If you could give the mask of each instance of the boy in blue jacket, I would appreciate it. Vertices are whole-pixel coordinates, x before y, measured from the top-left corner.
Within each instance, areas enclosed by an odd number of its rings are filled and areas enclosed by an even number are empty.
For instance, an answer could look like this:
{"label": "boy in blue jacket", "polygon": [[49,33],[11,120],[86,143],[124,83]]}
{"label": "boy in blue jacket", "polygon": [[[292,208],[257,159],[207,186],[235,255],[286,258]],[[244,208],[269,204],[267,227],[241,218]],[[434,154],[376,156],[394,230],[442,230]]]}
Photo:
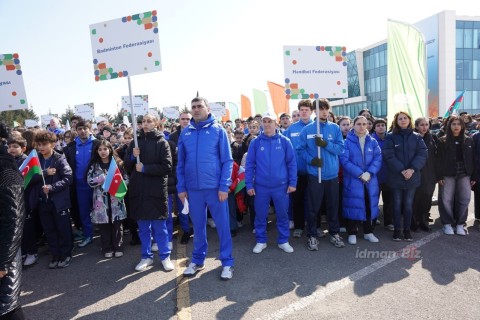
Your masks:
{"label": "boy in blue jacket", "polygon": [[[308,203],[307,226],[307,250],[318,250],[317,214],[325,198],[327,209],[327,218],[330,237],[330,242],[335,246],[339,248],[346,246],[339,235],[340,227],[338,217],[339,193],[338,170],[339,172],[339,155],[343,152],[344,146],[343,136],[338,125],[328,120],[330,105],[327,99],[319,99],[313,103],[318,103],[319,114],[317,116],[320,123],[320,135],[317,135],[317,123],[313,122],[306,126],[300,133],[300,141],[298,149],[307,165],[308,181],[307,189]],[[321,169],[321,184],[318,173],[320,167]],[[320,147],[320,159],[317,152],[317,147]]]}
{"label": "boy in blue jacket", "polygon": [[276,118],[274,114],[267,113],[262,116],[263,131],[257,139],[252,140],[249,147],[247,155],[245,177],[247,192],[250,196],[255,196],[255,210],[256,208],[255,225],[256,245],[253,250],[254,253],[261,253],[267,246],[266,224],[270,201],[273,200],[277,217],[277,222],[278,236],[277,243],[279,248],[288,253],[292,253],[294,251],[288,242],[289,234],[289,219],[288,215],[289,199],[289,194],[296,191],[297,175],[297,168],[294,151],[290,140],[276,131]]}

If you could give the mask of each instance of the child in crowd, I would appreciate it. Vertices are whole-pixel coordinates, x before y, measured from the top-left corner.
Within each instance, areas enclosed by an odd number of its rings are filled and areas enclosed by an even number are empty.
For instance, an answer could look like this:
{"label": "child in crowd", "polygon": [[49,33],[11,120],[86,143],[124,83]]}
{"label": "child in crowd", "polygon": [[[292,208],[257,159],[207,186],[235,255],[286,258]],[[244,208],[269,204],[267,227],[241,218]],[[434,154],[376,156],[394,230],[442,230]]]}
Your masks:
{"label": "child in crowd", "polygon": [[[112,158],[116,161],[118,167],[122,172],[123,161],[117,157],[113,150],[111,143],[106,140],[103,140],[94,147],[87,173],[87,181],[89,186],[93,188],[93,203],[91,215],[92,223],[99,225],[102,248],[105,258],[119,257],[123,257],[123,239],[122,220],[126,219],[126,210],[124,201],[109,194],[103,187]],[[127,175],[123,174],[123,180],[128,181]]]}
{"label": "child in crowd", "polygon": [[[69,211],[71,204],[69,187],[72,182],[72,171],[64,155],[54,151],[57,140],[56,135],[52,132],[46,130],[42,130],[37,132],[34,140],[37,146],[40,165],[42,170],[42,175],[35,175],[31,183],[34,183],[39,193],[38,207],[40,219],[48,242],[49,250],[52,256],[52,260],[49,264],[49,269],[69,267],[72,258],[71,253],[73,248],[72,235],[72,230]],[[43,175],[44,181],[41,180]]]}
{"label": "child in crowd", "polygon": [[19,167],[21,166],[23,162],[27,157],[24,153],[26,150],[26,146],[27,142],[24,138],[20,136],[21,137],[12,137],[7,140],[8,149],[8,153],[14,157],[17,165]]}

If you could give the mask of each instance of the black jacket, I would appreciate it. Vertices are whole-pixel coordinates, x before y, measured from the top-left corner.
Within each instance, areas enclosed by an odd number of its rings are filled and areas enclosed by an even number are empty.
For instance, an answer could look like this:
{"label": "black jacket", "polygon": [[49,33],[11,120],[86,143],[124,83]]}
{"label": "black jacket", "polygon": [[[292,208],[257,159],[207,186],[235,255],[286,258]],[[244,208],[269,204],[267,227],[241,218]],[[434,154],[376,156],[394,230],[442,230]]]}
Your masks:
{"label": "black jacket", "polygon": [[438,141],[432,134],[427,133],[422,137],[428,150],[428,157],[425,166],[421,170],[421,184],[419,188],[423,189],[428,193],[434,193],[435,186],[438,180],[436,174],[437,145]]}
{"label": "black jacket", "polygon": [[[457,173],[456,170],[456,147],[454,141],[447,141],[447,136],[442,136],[439,140],[437,155],[437,160],[436,171],[438,180],[443,180],[444,177],[455,177]],[[478,179],[475,168],[475,149],[472,137],[465,137],[461,144],[462,148],[463,160],[465,166],[466,174],[471,177],[471,180],[477,181]]]}
{"label": "black jacket", "polygon": [[177,152],[177,146],[174,141],[168,140],[172,158],[172,171],[168,176],[168,194],[175,194],[176,197],[177,190],[176,188],[177,180],[176,173],[176,169],[178,161]]}
{"label": "black jacket", "polygon": [[130,175],[129,192],[129,201],[130,217],[137,220],[148,220],[167,219],[168,215],[168,210],[167,177],[171,174],[172,166],[172,158],[170,148],[162,133],[157,130],[145,133],[142,130],[139,134],[138,139],[138,144],[140,151],[140,160],[144,167],[143,172],[137,172],[135,166],[136,160],[133,156],[133,151],[134,143],[132,142],[128,149],[124,159],[125,168]]}
{"label": "black jacket", "polygon": [[0,315],[3,315],[13,310],[19,306],[19,300],[22,265],[20,249],[25,216],[23,178],[20,173],[13,157],[7,154],[0,147],[0,270],[8,270],[8,273],[0,281]]}

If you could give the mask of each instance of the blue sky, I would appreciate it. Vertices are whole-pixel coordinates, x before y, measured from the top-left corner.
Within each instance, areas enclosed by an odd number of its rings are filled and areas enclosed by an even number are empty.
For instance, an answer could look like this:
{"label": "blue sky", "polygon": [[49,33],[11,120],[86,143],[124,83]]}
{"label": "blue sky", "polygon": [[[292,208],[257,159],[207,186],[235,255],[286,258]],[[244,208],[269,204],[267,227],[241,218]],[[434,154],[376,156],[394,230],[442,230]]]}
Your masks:
{"label": "blue sky", "polygon": [[11,0],[0,0],[0,26],[2,31],[0,53],[20,53],[21,62],[28,102],[38,115],[64,112],[66,106],[94,102],[97,115],[103,112],[114,113],[122,95],[128,95],[127,79],[120,79],[98,82],[94,82],[89,25],[145,11],[157,10],[163,71],[131,77],[133,94],[149,94],[150,107],[163,107],[188,104],[197,91],[211,101],[240,102],[240,93],[252,97],[252,88],[267,90],[266,80],[284,84],[282,45],[345,45],[348,51],[370,45],[386,38],[386,23],[388,18],[413,23],[444,10],[455,10],[457,15],[480,15],[480,8],[472,6],[471,0],[425,2],[409,0],[394,3],[374,0],[367,1],[263,0],[206,0],[202,1],[184,0],[167,1],[159,0],[96,0],[72,1],[50,0],[41,1]]}

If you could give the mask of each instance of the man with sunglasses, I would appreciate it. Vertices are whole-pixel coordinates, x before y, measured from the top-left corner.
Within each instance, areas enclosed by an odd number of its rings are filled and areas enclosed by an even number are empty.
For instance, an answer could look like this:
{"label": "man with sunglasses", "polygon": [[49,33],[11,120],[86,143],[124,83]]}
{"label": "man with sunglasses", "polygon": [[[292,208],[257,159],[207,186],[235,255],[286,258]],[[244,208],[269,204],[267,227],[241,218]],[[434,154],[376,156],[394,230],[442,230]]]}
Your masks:
{"label": "man with sunglasses", "polygon": [[191,261],[184,273],[186,277],[193,276],[199,271],[203,269],[208,247],[206,236],[207,206],[215,222],[220,242],[220,258],[223,268],[221,275],[221,280],[228,280],[232,278],[234,260],[232,256],[232,242],[229,223],[228,194],[232,174],[233,161],[228,138],[226,132],[220,124],[216,122],[215,117],[210,111],[207,99],[200,97],[196,97],[191,101],[192,119],[189,125],[183,129],[180,135],[178,146],[177,184],[178,196],[182,202],[188,200],[189,212],[194,228],[194,247]]}

